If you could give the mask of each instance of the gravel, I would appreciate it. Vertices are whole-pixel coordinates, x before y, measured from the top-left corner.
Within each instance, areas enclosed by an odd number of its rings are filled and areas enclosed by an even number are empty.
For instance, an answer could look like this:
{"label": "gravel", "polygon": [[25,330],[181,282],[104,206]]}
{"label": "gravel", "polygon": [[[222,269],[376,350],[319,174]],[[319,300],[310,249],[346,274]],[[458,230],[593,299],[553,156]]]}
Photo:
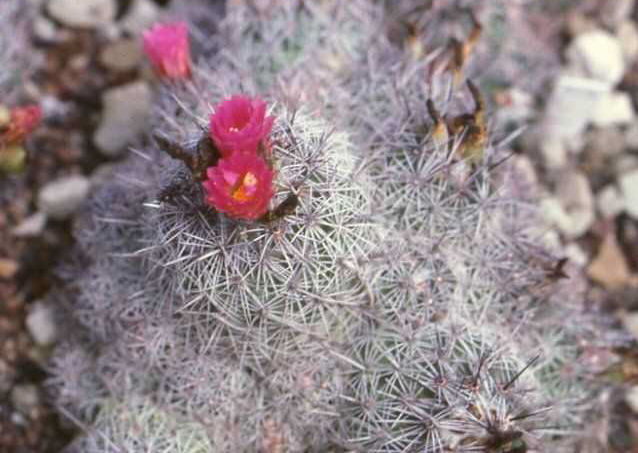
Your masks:
{"label": "gravel", "polygon": [[84,202],[89,192],[90,182],[85,176],[78,175],[61,178],[48,183],[39,190],[37,203],[40,210],[49,217],[58,220],[63,220],[68,218],[74,214]]}

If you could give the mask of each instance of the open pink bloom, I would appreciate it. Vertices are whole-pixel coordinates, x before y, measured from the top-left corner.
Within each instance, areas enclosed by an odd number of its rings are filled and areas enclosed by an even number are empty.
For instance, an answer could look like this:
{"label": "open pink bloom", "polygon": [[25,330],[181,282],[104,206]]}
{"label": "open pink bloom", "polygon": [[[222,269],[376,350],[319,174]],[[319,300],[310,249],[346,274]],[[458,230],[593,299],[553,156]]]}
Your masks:
{"label": "open pink bloom", "polygon": [[10,110],[10,119],[8,123],[0,134],[0,140],[5,144],[15,144],[23,141],[39,124],[41,120],[42,114],[40,107],[36,105],[30,105],[23,107],[16,107]]}
{"label": "open pink bloom", "polygon": [[266,117],[266,104],[259,98],[252,99],[246,96],[236,95],[222,102],[215,107],[215,111],[210,117],[210,136],[223,157],[235,152],[256,152],[260,143],[266,144],[268,136],[272,128],[274,120],[272,116]]}
{"label": "open pink bloom", "polygon": [[163,78],[177,80],[191,77],[191,72],[190,51],[187,26],[182,22],[173,22],[175,23],[156,24],[150,29],[143,33],[143,43],[144,51],[157,74]]}
{"label": "open pink bloom", "polygon": [[219,160],[216,166],[208,168],[206,172],[208,179],[203,182],[207,202],[217,210],[234,218],[254,220],[266,214],[269,202],[273,195],[272,183],[273,179],[273,173],[268,167],[262,158],[255,153],[237,152]]}

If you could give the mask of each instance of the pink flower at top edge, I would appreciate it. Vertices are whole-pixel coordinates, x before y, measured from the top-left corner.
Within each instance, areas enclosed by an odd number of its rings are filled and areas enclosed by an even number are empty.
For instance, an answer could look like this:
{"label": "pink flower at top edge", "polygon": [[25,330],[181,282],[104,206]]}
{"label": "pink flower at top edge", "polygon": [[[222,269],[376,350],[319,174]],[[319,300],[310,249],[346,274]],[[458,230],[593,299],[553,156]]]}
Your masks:
{"label": "pink flower at top edge", "polygon": [[210,127],[209,134],[222,156],[226,157],[235,152],[256,152],[260,143],[267,147],[267,141],[273,125],[274,117],[270,116],[266,117],[266,104],[259,98],[250,98],[245,96],[237,95],[221,102],[215,107],[215,111],[210,117]]}
{"label": "pink flower at top edge", "polygon": [[264,160],[255,153],[237,152],[219,160],[216,166],[207,168],[207,180],[202,183],[206,194],[206,201],[218,211],[234,218],[252,220],[260,218],[267,212],[269,202],[273,195],[273,189],[272,185],[274,173],[268,167]]}
{"label": "pink flower at top edge", "polygon": [[182,22],[172,22],[174,23],[156,24],[150,29],[143,32],[143,48],[155,71],[162,78],[176,80],[190,78],[191,74],[191,69],[190,50],[187,25]]}
{"label": "pink flower at top edge", "polygon": [[27,106],[11,108],[10,113],[10,119],[4,131],[0,133],[0,141],[6,144],[15,144],[23,141],[40,123],[42,115],[41,108],[36,105],[31,105]]}

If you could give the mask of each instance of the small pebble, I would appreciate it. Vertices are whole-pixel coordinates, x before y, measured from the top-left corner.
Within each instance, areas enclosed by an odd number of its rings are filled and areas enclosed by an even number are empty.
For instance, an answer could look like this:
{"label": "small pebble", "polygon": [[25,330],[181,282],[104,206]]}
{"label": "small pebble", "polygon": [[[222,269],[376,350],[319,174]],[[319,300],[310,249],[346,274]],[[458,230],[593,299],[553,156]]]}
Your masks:
{"label": "small pebble", "polygon": [[37,344],[41,346],[49,346],[53,344],[58,337],[58,330],[54,314],[52,307],[41,302],[36,302],[31,308],[26,319],[26,325],[31,335]]}
{"label": "small pebble", "polygon": [[116,18],[117,8],[116,0],[49,0],[48,5],[48,13],[55,19],[66,26],[82,28],[97,28],[108,24]]}
{"label": "small pebble", "polygon": [[38,194],[38,206],[41,211],[49,217],[58,220],[63,220],[72,216],[84,202],[89,192],[90,185],[87,178],[79,175],[75,175],[52,181],[41,188]]}
{"label": "small pebble", "polygon": [[566,51],[566,57],[570,68],[580,75],[601,81],[606,83],[611,87],[619,83],[625,71],[625,61],[620,42],[615,36],[601,29],[597,29],[580,34],[571,42]]}
{"label": "small pebble", "polygon": [[25,219],[12,230],[12,234],[16,237],[35,237],[40,235],[43,231],[45,227],[47,218],[45,214],[41,212],[37,212],[30,216]]}
{"label": "small pebble", "polygon": [[14,408],[24,415],[28,415],[32,408],[38,405],[40,400],[38,388],[32,384],[20,384],[13,387],[10,398]]}
{"label": "small pebble", "polygon": [[151,90],[145,82],[138,81],[111,89],[103,94],[104,111],[101,122],[94,135],[94,142],[103,154],[109,157],[116,157],[123,153],[128,145],[135,141],[146,130],[151,104]]}

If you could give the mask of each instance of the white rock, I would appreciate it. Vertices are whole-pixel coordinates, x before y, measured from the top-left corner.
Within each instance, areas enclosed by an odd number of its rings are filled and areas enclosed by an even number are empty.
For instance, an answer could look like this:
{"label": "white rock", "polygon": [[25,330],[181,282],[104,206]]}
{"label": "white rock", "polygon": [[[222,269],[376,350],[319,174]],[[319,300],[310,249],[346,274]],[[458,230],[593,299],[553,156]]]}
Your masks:
{"label": "white rock", "polygon": [[122,153],[126,148],[130,144],[143,133],[147,126],[151,104],[151,90],[145,82],[139,81],[126,85],[113,88],[103,94],[103,100],[104,109],[102,120],[94,136],[94,142],[103,154],[110,157],[114,157]]}
{"label": "white rock", "polygon": [[116,18],[117,8],[116,0],[49,0],[48,7],[48,12],[53,18],[66,25],[71,27],[86,28],[97,28],[105,25],[111,22]]}
{"label": "white rock", "polygon": [[625,401],[629,407],[634,413],[638,413],[638,386],[634,386],[626,391],[625,396]]}
{"label": "white rock", "polygon": [[578,237],[585,233],[591,226],[595,220],[594,209],[594,200],[588,180],[584,174],[577,172],[569,172],[559,179],[556,190],[556,198],[547,198],[541,202],[541,209],[546,220],[551,224],[555,226],[569,239],[573,239]]}
{"label": "white rock", "polygon": [[625,71],[625,66],[623,53],[619,40],[613,35],[605,31],[598,29],[581,34],[575,38],[566,50],[566,57],[570,67],[579,74],[585,77],[590,77],[606,83],[612,86],[617,84],[621,79]]}
{"label": "white rock", "polygon": [[88,194],[90,185],[88,179],[83,176],[77,175],[62,178],[51,182],[42,187],[38,194],[38,206],[41,211],[51,218],[58,220],[62,220],[69,217],[82,205]]}
{"label": "white rock", "polygon": [[638,58],[638,28],[634,22],[630,20],[627,20],[620,24],[617,30],[616,34],[620,42],[624,58],[627,65],[633,64]]}
{"label": "white rock", "polygon": [[548,197],[541,200],[540,205],[540,210],[545,220],[549,225],[557,227],[559,230],[563,231],[570,228],[571,221],[568,214],[562,206],[559,200],[553,197]]}
{"label": "white rock", "polygon": [[619,190],[613,185],[609,185],[602,188],[596,197],[596,203],[599,213],[605,218],[613,218],[623,212],[625,208],[624,198],[622,196]]}
{"label": "white rock", "polygon": [[55,24],[50,20],[42,16],[38,16],[33,22],[33,31],[35,38],[45,43],[53,43],[58,41],[58,30]]}
{"label": "white rock", "polygon": [[47,217],[43,212],[37,212],[30,216],[25,219],[12,230],[12,234],[17,237],[32,237],[39,236],[45,228]]}
{"label": "white rock", "polygon": [[620,176],[618,181],[624,201],[626,211],[633,219],[638,219],[638,170],[634,170],[629,172],[625,173]]}
{"label": "white rock", "polygon": [[609,85],[605,82],[563,73],[557,77],[545,111],[541,127],[542,133],[545,137],[549,137],[553,140],[560,140],[565,142],[581,136],[586,127],[590,123],[593,113],[603,98],[607,96],[610,91]]}
{"label": "white rock", "polygon": [[[538,234],[539,232],[538,238],[539,237],[541,245],[547,249],[556,253],[564,253],[562,242],[560,235],[557,231],[553,229],[549,229],[545,226],[541,227],[539,224]],[[543,204],[541,202],[541,210]],[[558,206],[560,209],[560,205],[558,202]]]}
{"label": "white rock", "polygon": [[129,9],[128,13],[120,22],[122,30],[126,31],[133,35],[138,35],[155,23],[159,16],[160,12],[156,3],[151,0],[134,0]]}
{"label": "white rock", "polygon": [[564,248],[564,255],[568,258],[570,263],[573,263],[580,267],[584,267],[589,261],[589,258],[587,254],[583,249],[583,248],[573,241],[572,243],[567,244]]}
{"label": "white rock", "polygon": [[26,325],[31,335],[37,344],[41,346],[48,346],[54,344],[58,337],[58,330],[54,314],[52,307],[41,302],[36,302],[31,308],[26,318]]}
{"label": "white rock", "polygon": [[567,150],[564,142],[557,137],[549,135],[542,138],[539,147],[543,160],[544,167],[550,170],[557,170],[563,168],[567,165]]}
{"label": "white rock", "polygon": [[593,113],[591,121],[595,126],[602,127],[613,125],[627,124],[631,122],[635,119],[635,113],[630,95],[625,92],[612,92],[605,96],[600,100]]}
{"label": "white rock", "polygon": [[602,9],[600,13],[600,18],[603,24],[610,28],[614,28],[624,21],[629,20],[634,8],[635,0],[608,0],[602,3]]}

